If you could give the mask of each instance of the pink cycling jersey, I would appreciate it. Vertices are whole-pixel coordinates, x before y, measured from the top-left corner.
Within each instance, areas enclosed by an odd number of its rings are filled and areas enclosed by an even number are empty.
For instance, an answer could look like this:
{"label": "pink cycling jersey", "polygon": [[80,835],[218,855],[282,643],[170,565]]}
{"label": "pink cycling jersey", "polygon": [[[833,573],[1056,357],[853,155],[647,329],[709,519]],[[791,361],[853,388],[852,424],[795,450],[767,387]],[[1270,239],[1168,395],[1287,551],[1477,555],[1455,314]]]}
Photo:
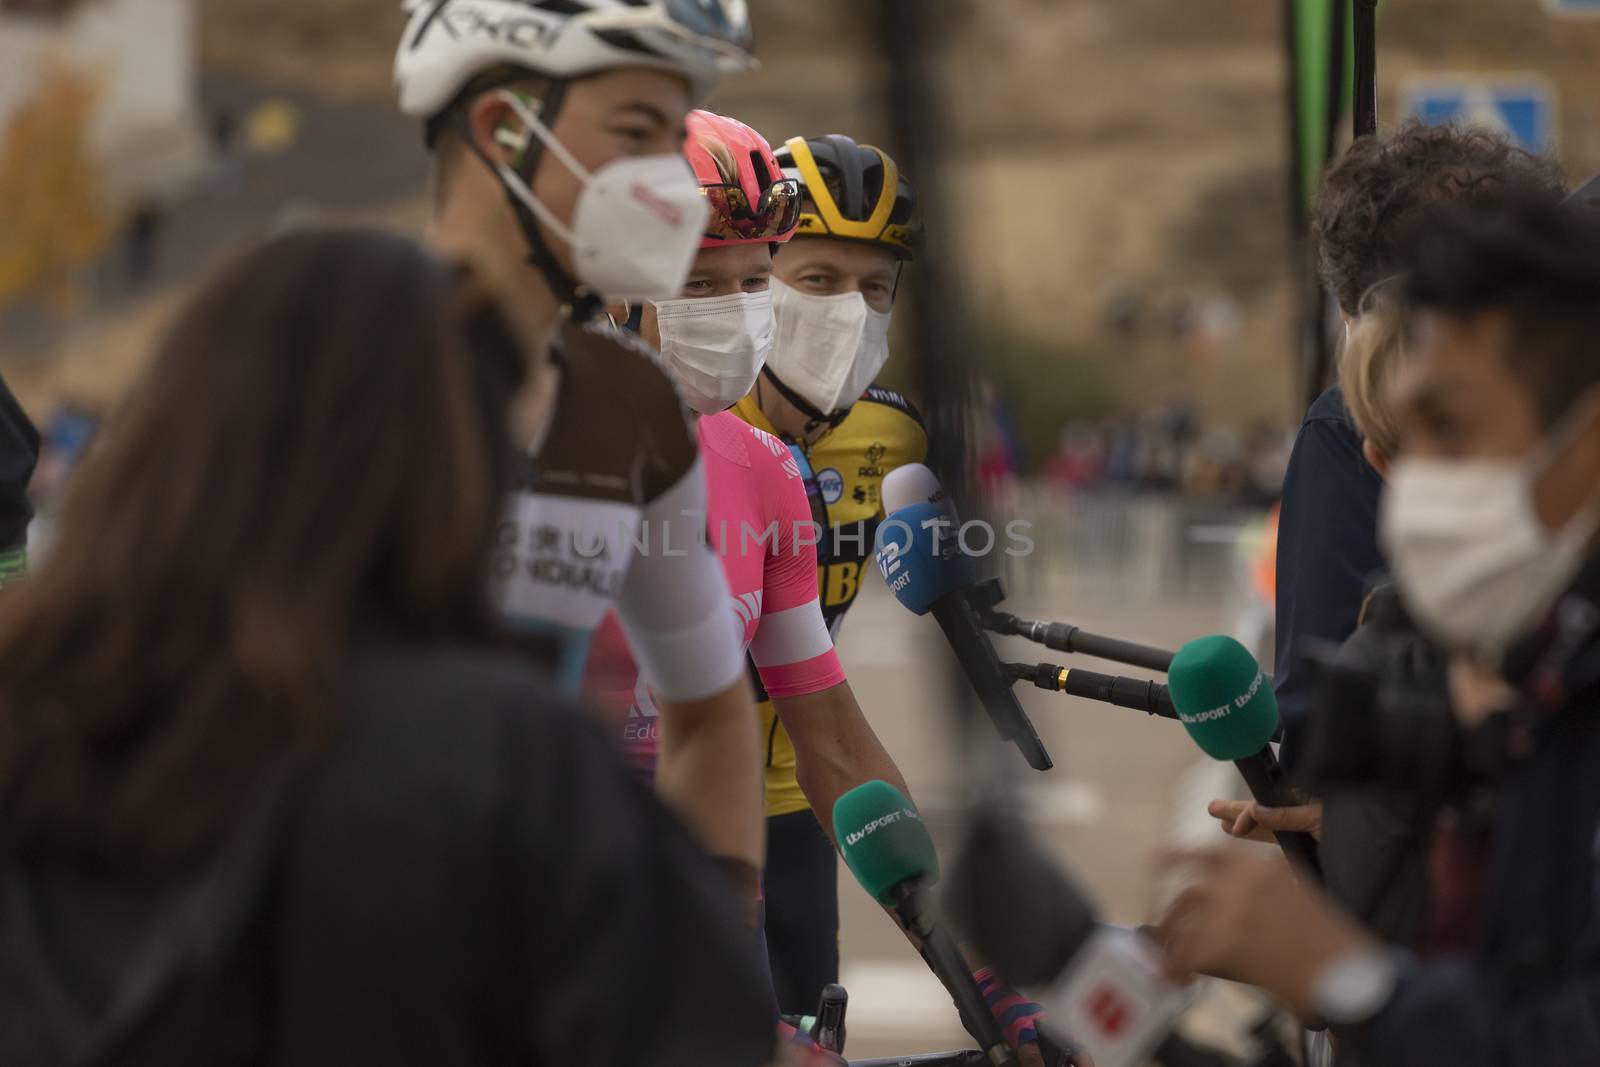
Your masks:
{"label": "pink cycling jersey", "polygon": [[[698,418],[697,434],[708,490],[707,536],[724,569],[732,595],[729,613],[769,695],[777,699],[820,692],[846,679],[822,615],[818,593],[816,544],[819,537],[795,460],[785,444],[728,412]],[[586,689],[616,711],[627,706],[623,735],[624,749],[640,772],[652,774],[659,731],[657,712],[647,680],[640,678],[614,614],[608,616],[596,636],[586,673]]]}

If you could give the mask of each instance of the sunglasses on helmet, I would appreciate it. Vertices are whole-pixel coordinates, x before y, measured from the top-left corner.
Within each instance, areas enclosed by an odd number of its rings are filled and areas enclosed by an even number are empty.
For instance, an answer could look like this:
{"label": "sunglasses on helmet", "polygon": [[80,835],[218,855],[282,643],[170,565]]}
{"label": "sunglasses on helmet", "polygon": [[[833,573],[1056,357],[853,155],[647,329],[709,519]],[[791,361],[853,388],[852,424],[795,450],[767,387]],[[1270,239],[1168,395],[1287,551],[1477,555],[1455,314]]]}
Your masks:
{"label": "sunglasses on helmet", "polygon": [[775,240],[795,229],[799,221],[802,201],[799,181],[792,179],[781,179],[774,182],[764,191],[758,204],[752,209],[745,190],[736,184],[701,185],[701,191],[710,208],[706,237],[723,240]]}

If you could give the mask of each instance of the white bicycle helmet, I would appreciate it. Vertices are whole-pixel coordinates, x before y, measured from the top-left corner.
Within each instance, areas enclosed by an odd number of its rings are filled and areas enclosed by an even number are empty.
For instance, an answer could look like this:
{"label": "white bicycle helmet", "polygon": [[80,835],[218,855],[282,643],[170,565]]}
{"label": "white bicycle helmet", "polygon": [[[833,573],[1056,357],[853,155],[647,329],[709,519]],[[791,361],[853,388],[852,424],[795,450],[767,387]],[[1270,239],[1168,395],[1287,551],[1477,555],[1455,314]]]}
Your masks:
{"label": "white bicycle helmet", "polygon": [[696,103],[712,91],[722,73],[752,68],[752,35],[747,0],[405,0],[408,22],[395,59],[395,80],[402,112],[427,121],[442,112],[474,77],[498,65],[519,68],[553,79],[566,80],[618,67],[641,66],[677,74],[687,80]]}

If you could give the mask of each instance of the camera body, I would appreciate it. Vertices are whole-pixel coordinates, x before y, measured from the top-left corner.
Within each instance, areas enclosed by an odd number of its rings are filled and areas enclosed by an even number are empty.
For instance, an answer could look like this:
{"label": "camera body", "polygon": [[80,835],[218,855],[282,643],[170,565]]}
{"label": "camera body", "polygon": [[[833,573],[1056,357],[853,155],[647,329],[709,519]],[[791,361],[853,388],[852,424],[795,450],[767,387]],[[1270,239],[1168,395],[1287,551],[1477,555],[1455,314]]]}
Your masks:
{"label": "camera body", "polygon": [[1302,785],[1318,795],[1347,786],[1382,786],[1426,797],[1443,797],[1470,782],[1465,739],[1452,711],[1443,658],[1423,640],[1403,612],[1391,587],[1376,590],[1369,599],[1366,623],[1343,645],[1309,643],[1301,651],[1301,664],[1313,681],[1314,706],[1302,727],[1296,769]]}

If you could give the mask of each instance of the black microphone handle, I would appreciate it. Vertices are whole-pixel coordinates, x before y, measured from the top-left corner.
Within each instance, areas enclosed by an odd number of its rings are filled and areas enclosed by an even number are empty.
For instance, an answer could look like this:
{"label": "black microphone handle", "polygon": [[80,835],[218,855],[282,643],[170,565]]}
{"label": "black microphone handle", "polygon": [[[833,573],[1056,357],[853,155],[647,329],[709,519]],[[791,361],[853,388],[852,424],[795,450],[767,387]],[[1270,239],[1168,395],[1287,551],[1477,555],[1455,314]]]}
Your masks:
{"label": "black microphone handle", "polygon": [[1178,716],[1169,696],[1167,686],[1153,682],[1068,668],[1062,678],[1061,690],[1069,695],[1095,700],[1145,712],[1149,714],[1176,720]]}
{"label": "black microphone handle", "polygon": [[1080,654],[1165,673],[1170,667],[1174,652],[1123,640],[1089,633],[1069,624],[1056,622],[1046,623],[1035,622],[1023,631],[1023,635],[1054,650]]}
{"label": "black microphone handle", "polygon": [[929,911],[926,892],[913,879],[894,888],[896,914],[906,929],[919,939],[922,958],[952,997],[964,1027],[996,1067],[1016,1067],[1017,1061],[998,1022],[990,1011],[964,959],[947,932],[934,921]]}
{"label": "black microphone handle", "polygon": [[[1235,762],[1255,801],[1269,807],[1283,807],[1299,805],[1304,801],[1288,788],[1280,765],[1271,749],[1267,747],[1255,755]],[[1321,874],[1317,843],[1308,832],[1275,832],[1274,836],[1286,856],[1298,862],[1320,881]]]}
{"label": "black microphone handle", "polygon": [[[1181,717],[1172,702],[1168,686],[1148,680],[1109,675],[1047,663],[1030,665],[1008,663],[1001,665],[1013,679],[1029,682],[1038,688],[1145,712],[1150,715],[1181,721]],[[1281,724],[1271,740],[1281,740],[1282,728]]]}

